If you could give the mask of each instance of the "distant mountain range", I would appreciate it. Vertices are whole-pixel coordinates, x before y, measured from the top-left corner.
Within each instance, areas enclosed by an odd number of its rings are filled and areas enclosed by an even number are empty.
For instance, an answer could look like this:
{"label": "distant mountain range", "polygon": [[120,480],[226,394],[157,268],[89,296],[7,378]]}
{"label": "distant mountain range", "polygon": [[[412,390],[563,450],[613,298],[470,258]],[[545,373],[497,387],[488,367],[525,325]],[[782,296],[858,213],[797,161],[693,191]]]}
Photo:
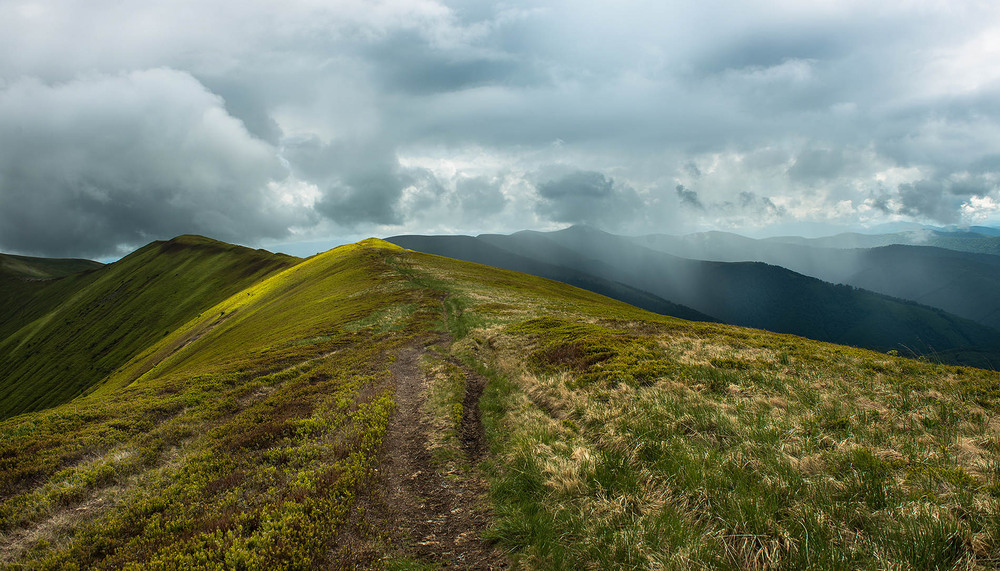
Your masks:
{"label": "distant mountain range", "polygon": [[974,253],[1000,254],[1000,230],[977,226],[975,231],[955,230],[949,231],[923,228],[901,232],[882,234],[845,233],[827,237],[815,238],[805,238],[793,236],[766,238],[767,242],[794,244],[832,248],[869,248],[897,244],[932,246]]}
{"label": "distant mountain range", "polygon": [[[1000,289],[1000,256],[938,246],[923,246],[908,244],[895,244],[849,249],[772,240],[757,240],[722,232],[707,232],[683,236],[653,235],[631,238],[636,244],[674,255],[688,258],[724,262],[757,261],[780,266],[833,283],[842,283],[938,308],[995,328],[1000,328],[1000,298],[996,294]],[[998,239],[978,234],[978,237],[940,239],[937,243],[971,247],[977,243],[984,248]],[[870,243],[888,242],[894,237],[853,235],[842,235],[841,244],[853,243],[858,236]],[[831,238],[825,243],[839,243]]]}
{"label": "distant mountain range", "polygon": [[[624,300],[609,283],[634,296],[643,291],[657,300],[665,314],[694,311],[726,323],[800,335],[819,340],[909,354],[927,355],[941,360],[989,367],[1000,362],[1000,331],[988,325],[1000,324],[1000,306],[990,295],[1000,277],[1000,257],[932,247],[895,245],[865,250],[845,250],[777,239],[755,240],[725,233],[709,233],[680,237],[664,236],[622,237],[581,225],[552,233],[524,231],[510,235],[450,236],[397,236],[387,240],[407,248],[550,277],[573,276],[573,284],[589,289],[587,279],[604,287],[600,293]],[[976,241],[983,247],[996,239],[981,233],[931,231],[944,243],[970,247]],[[863,239],[875,242],[904,238],[902,233],[893,237],[857,235],[838,239],[840,244]]]}

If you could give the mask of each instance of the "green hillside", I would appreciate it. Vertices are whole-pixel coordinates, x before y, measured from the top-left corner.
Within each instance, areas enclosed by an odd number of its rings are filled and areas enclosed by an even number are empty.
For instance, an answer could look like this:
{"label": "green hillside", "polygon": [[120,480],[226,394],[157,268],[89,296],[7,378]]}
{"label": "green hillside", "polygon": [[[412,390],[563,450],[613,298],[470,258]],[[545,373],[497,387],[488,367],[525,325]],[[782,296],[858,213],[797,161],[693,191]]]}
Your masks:
{"label": "green hillside", "polygon": [[566,264],[574,255],[573,251],[566,250],[548,258],[560,260],[561,264],[540,262],[526,256],[518,255],[474,237],[466,236],[430,236],[408,235],[386,238],[388,242],[410,249],[530,274],[558,281],[610,297],[652,312],[695,321],[717,321],[717,319],[687,307],[677,304],[617,281],[602,278],[597,275],[565,266],[588,267],[584,264]]}
{"label": "green hillside", "polygon": [[273,272],[294,264],[297,259],[231,245],[196,236],[183,236],[167,242],[154,242],[115,263],[85,274],[76,274],[41,284],[41,289],[25,291],[33,283],[0,284],[17,297],[16,310],[4,315],[0,331],[0,418],[52,406],[75,398],[153,342],[206,309]]}
{"label": "green hillside", "polygon": [[1000,565],[1000,373],[932,364],[770,332],[656,315],[558,282],[402,249],[371,239],[323,253],[247,286],[164,335],[162,331],[87,395],[53,408],[0,420],[0,564],[30,568],[407,569],[483,569],[507,566],[530,569],[775,569],[981,569]]}
{"label": "green hillside", "polygon": [[90,260],[47,258],[33,258],[26,256],[16,256],[12,254],[0,254],[0,277],[14,277],[35,280],[46,280],[63,277],[101,268],[104,264]]}
{"label": "green hillside", "polygon": [[101,263],[89,260],[37,258],[4,254],[0,254],[0,290],[4,294],[5,303],[0,304],[0,339],[6,338],[23,324],[40,316],[63,301],[67,293],[72,291],[86,280],[86,275],[102,267]]}
{"label": "green hillside", "polygon": [[0,254],[0,276],[9,276],[37,280],[46,280],[97,269],[104,265],[99,262],[81,259],[62,259],[38,258],[5,254]]}

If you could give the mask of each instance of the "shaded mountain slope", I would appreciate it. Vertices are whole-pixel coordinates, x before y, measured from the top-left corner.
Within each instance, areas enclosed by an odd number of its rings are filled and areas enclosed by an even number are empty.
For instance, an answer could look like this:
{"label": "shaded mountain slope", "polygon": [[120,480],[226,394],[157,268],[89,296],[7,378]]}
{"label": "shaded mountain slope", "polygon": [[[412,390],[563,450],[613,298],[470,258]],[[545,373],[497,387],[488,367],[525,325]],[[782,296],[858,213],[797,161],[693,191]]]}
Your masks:
{"label": "shaded mountain slope", "polygon": [[[909,354],[934,354],[961,348],[983,348],[982,356],[1000,349],[1000,332],[942,311],[848,287],[837,286],[778,267],[759,263],[719,263],[680,258],[639,246],[627,239],[584,227],[574,227],[552,233],[520,232],[509,236],[491,235],[479,237],[491,246],[548,264],[555,264],[609,280],[614,280],[715,317],[723,322],[800,335],[814,339],[884,350],[894,349]],[[439,240],[422,242],[429,252],[436,253]],[[468,242],[468,251],[451,253],[469,255],[474,242]],[[987,366],[987,361],[977,359],[976,364]]]}
{"label": "shaded mountain slope", "polygon": [[683,236],[654,235],[631,238],[635,243],[677,256],[712,261],[758,261],[779,266],[832,283],[842,283],[934,307],[994,328],[1000,328],[1000,299],[994,293],[1000,290],[1000,256],[965,252],[929,246],[893,245],[862,249],[835,249],[752,239],[722,232],[708,232]]}
{"label": "shaded mountain slope", "polygon": [[841,281],[864,288],[939,308],[995,328],[1000,328],[1000,298],[996,295],[1000,288],[1000,256],[957,252],[941,248],[895,245],[872,249],[863,253],[862,263],[855,272]]}
{"label": "shaded mountain slope", "polygon": [[[972,569],[994,567],[1000,556],[995,494],[1000,484],[1000,374],[932,364],[770,332],[659,316],[555,281],[411,251],[371,240],[323,253],[251,285],[155,341],[90,394],[65,405],[0,421],[0,563],[31,568],[353,568],[402,569],[705,568]],[[480,458],[465,444],[467,420],[481,418],[485,454]],[[489,485],[488,497],[446,493],[467,480]],[[374,506],[378,497],[391,498],[395,512]],[[410,432],[393,432],[400,419],[411,419]],[[463,497],[461,505],[439,500]]]}
{"label": "shaded mountain slope", "polygon": [[8,316],[2,327],[7,336],[0,340],[0,418],[68,401],[108,375],[139,351],[210,306],[268,275],[296,263],[297,259],[232,245],[196,236],[183,236],[167,242],[154,242],[117,262],[85,274],[78,274],[54,281],[32,295],[21,298],[18,313]]}
{"label": "shaded mountain slope", "polygon": [[37,258],[4,254],[0,254],[0,289],[3,293],[4,303],[0,304],[0,340],[4,339],[25,323],[38,317],[63,301],[66,295],[87,281],[85,275],[102,267],[101,263],[89,260]]}
{"label": "shaded mountain slope", "polygon": [[[478,238],[466,236],[438,236],[434,237],[409,235],[386,238],[388,242],[413,250],[430,252],[443,256],[526,273],[555,280],[613,298],[652,312],[697,321],[716,321],[716,319],[687,307],[666,300],[636,288],[555,263],[543,262],[490,245],[487,236]],[[566,256],[546,258],[552,260],[567,260]]]}
{"label": "shaded mountain slope", "polygon": [[40,258],[5,254],[0,254],[0,276],[6,276],[19,277],[27,279],[46,280],[97,269],[101,268],[104,264],[92,260]]}

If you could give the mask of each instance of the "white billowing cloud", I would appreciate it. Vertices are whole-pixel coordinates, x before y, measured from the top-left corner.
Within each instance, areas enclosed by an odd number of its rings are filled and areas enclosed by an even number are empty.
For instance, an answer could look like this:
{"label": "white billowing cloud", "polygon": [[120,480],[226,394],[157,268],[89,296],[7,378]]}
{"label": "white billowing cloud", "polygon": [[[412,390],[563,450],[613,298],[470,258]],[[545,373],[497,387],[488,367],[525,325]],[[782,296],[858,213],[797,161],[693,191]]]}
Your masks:
{"label": "white billowing cloud", "polygon": [[1000,210],[1000,203],[993,196],[978,196],[974,195],[961,205],[962,216],[970,223],[979,223],[985,221],[992,215]]}

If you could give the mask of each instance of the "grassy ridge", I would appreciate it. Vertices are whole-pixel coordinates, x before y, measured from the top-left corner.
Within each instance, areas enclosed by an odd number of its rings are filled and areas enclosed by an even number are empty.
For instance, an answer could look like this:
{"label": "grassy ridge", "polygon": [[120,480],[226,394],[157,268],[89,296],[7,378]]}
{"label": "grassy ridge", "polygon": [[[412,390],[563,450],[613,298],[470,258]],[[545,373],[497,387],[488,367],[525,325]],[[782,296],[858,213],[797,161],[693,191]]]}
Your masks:
{"label": "grassy ridge", "polygon": [[483,404],[495,458],[491,468],[493,497],[499,520],[490,533],[513,550],[519,565],[528,568],[735,568],[911,569],[994,568],[1000,561],[1000,375],[963,367],[947,367],[751,329],[687,322],[587,301],[560,308],[559,298],[507,285],[476,266],[445,266],[435,258],[414,256],[417,270],[435,273],[468,302],[463,311],[475,326],[454,350],[492,379]]}
{"label": "grassy ridge", "polygon": [[48,407],[71,400],[111,373],[139,351],[210,306],[268,275],[296,263],[297,259],[227,244],[196,236],[183,236],[167,242],[155,242],[114,263],[90,273],[57,280],[29,297],[21,299],[20,313],[10,318],[2,327],[6,334],[0,341],[0,418]]}
{"label": "grassy ridge", "polygon": [[0,528],[3,562],[46,568],[94,567],[310,568],[324,565],[358,488],[366,484],[393,405],[389,368],[397,348],[437,335],[445,324],[455,340],[448,354],[429,354],[423,362],[429,381],[428,415],[436,425],[429,451],[444,465],[462,461],[455,441],[465,378],[450,362],[457,357],[491,380],[481,403],[493,457],[486,465],[497,522],[488,533],[507,548],[520,568],[812,568],[975,569],[1000,565],[1000,375],[982,370],[936,365],[769,332],[662,317],[564,284],[366,241],[316,256],[239,291],[149,345],[89,395],[59,407],[0,421]]}
{"label": "grassy ridge", "polygon": [[[510,235],[396,237],[392,241],[422,251],[555,278],[662,314],[691,319],[700,319],[805,336],[812,339],[910,355],[925,355],[952,360],[954,364],[988,367],[1000,360],[1000,331],[933,308],[846,286],[838,286],[778,267],[760,263],[725,263],[684,259],[637,245],[629,239],[585,227],[575,227],[550,233],[525,231]],[[642,293],[660,302],[643,299]]]}
{"label": "grassy ridge", "polygon": [[[349,509],[355,491],[366,479],[394,403],[387,375],[396,349],[414,336],[426,334],[439,319],[440,298],[414,286],[385,261],[398,251],[361,245],[344,247],[315,257],[239,293],[179,329],[178,339],[200,330],[204,334],[163,359],[126,387],[114,377],[98,392],[50,410],[20,416],[0,423],[0,529],[5,537],[5,560],[49,568],[136,568],[140,567],[311,568],[324,559],[332,538]],[[170,335],[134,362],[142,361],[176,340]],[[204,332],[224,312],[233,319]]]}

